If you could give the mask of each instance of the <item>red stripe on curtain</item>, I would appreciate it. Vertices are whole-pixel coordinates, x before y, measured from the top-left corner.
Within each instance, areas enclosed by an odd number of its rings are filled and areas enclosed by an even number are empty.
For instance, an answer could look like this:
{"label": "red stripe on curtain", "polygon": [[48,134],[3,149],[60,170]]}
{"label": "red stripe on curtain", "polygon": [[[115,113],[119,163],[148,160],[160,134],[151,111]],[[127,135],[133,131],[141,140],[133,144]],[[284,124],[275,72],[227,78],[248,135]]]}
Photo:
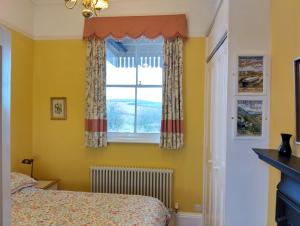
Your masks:
{"label": "red stripe on curtain", "polygon": [[99,119],[85,119],[85,130],[88,132],[107,132],[107,120]]}
{"label": "red stripe on curtain", "polygon": [[164,133],[183,133],[183,120],[162,120],[161,125],[161,132]]}
{"label": "red stripe on curtain", "polygon": [[120,39],[128,36],[135,39],[144,36],[151,39],[156,38],[159,36],[162,36],[166,39],[172,39],[179,36],[183,38],[187,38],[188,34],[187,27],[187,20],[184,14],[178,15],[172,15],[150,16],[136,16],[114,17],[95,17],[85,20],[83,38],[88,39],[92,37],[103,40],[110,35],[117,39]]}

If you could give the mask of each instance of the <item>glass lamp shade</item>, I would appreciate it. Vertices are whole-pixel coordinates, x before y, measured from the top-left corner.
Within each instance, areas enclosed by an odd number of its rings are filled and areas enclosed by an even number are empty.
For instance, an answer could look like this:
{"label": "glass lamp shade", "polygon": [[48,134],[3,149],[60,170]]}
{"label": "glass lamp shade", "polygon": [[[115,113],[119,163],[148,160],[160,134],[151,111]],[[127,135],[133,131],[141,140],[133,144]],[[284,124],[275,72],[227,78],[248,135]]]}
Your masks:
{"label": "glass lamp shade", "polygon": [[98,10],[104,9],[108,8],[108,0],[98,0],[95,6],[95,9]]}
{"label": "glass lamp shade", "polygon": [[33,159],[23,159],[22,162],[24,164],[32,164],[33,163]]}

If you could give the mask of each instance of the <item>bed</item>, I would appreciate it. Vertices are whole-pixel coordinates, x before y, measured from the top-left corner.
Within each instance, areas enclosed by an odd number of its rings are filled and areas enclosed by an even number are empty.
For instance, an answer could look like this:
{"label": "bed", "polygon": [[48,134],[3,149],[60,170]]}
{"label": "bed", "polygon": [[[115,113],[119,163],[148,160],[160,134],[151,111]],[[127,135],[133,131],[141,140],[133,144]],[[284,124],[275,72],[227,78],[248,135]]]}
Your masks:
{"label": "bed", "polygon": [[45,225],[58,226],[109,226],[164,226],[168,224],[169,218],[169,213],[165,206],[157,199],[149,197],[130,195],[106,194],[82,192],[61,191],[53,190],[44,190],[35,188],[36,181],[29,177],[18,173],[12,173],[11,179],[12,207],[11,216],[12,214],[12,226],[41,226]]}

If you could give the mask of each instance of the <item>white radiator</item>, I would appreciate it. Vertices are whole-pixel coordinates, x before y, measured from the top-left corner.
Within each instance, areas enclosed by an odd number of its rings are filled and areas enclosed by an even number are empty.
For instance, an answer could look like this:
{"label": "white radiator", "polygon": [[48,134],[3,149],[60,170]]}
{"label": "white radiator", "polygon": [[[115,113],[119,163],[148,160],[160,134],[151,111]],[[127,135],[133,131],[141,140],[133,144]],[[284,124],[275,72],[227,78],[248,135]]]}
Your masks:
{"label": "white radiator", "polygon": [[172,199],[172,181],[173,169],[150,169],[140,168],[118,167],[91,167],[91,186],[92,192],[101,193],[129,194],[134,195],[140,195],[149,196],[157,198],[162,201],[167,208],[171,209]]}

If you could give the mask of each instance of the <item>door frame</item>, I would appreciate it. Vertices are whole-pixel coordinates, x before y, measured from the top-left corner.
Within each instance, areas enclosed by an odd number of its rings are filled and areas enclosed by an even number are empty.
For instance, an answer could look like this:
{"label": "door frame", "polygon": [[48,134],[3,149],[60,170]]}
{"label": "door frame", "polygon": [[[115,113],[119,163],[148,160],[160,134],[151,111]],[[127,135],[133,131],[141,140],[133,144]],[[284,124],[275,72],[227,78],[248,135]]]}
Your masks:
{"label": "door frame", "polygon": [[0,198],[1,199],[0,206],[0,225],[7,226],[11,225],[11,203],[10,180],[11,163],[10,156],[10,130],[11,122],[10,118],[11,112],[11,36],[10,32],[6,29],[0,25],[0,55],[0,83],[1,87],[0,94],[0,101],[1,107],[0,114],[1,118],[0,122],[1,128],[0,143],[1,147],[0,158]]}

